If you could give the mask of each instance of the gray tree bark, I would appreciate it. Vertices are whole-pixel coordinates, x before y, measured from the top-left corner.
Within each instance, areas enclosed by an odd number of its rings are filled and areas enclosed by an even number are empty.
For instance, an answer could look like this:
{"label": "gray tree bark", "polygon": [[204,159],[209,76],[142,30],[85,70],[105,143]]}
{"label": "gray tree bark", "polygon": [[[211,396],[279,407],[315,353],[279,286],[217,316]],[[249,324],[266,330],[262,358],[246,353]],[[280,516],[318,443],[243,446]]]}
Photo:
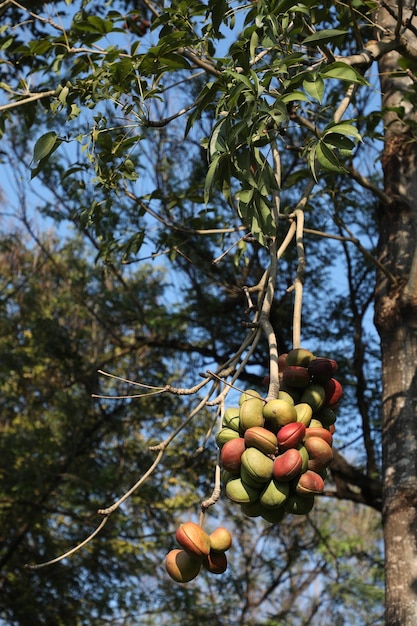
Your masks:
{"label": "gray tree bark", "polygon": [[[382,57],[379,62],[380,79],[384,112],[384,148],[382,161],[385,191],[391,203],[380,208],[379,221],[379,258],[395,279],[390,278],[382,272],[378,273],[375,297],[375,320],[381,338],[383,395],[382,401],[383,457],[383,517],[385,548],[386,594],[386,626],[417,626],[417,125],[417,113],[407,96],[415,90],[414,75],[399,71],[400,52],[392,51]],[[379,27],[385,28],[385,36],[398,39],[400,51],[404,36],[408,45],[417,46],[417,20],[412,15],[413,2],[406,0],[402,4],[397,2],[381,3],[376,19]]]}

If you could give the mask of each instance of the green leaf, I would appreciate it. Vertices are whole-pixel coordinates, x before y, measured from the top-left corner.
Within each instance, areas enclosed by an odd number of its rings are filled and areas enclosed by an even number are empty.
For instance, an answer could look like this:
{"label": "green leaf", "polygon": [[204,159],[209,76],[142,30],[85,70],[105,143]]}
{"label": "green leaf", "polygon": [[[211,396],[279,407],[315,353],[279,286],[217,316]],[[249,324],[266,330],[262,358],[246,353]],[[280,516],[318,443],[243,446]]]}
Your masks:
{"label": "green leaf", "polygon": [[306,37],[303,41],[303,44],[321,44],[331,42],[340,37],[348,34],[348,30],[334,29],[324,29]]}
{"label": "green leaf", "polygon": [[321,71],[321,76],[325,79],[330,79],[332,78],[352,83],[356,83],[369,86],[369,82],[354,68],[346,63],[341,61],[337,61],[325,67]]}
{"label": "green leaf", "polygon": [[35,163],[48,156],[52,151],[55,146],[58,136],[54,131],[50,131],[39,137],[35,144],[33,154],[33,160]]}
{"label": "green leaf", "polygon": [[323,132],[322,134],[323,138],[330,134],[336,134],[351,137],[360,142],[362,141],[362,137],[356,127],[346,122],[335,124],[329,124]]}
{"label": "green leaf", "polygon": [[316,156],[317,160],[322,167],[327,170],[335,172],[344,172],[346,171],[339,159],[335,151],[328,145],[321,141],[316,145]]}
{"label": "green leaf", "polygon": [[315,100],[321,103],[324,93],[324,82],[322,78],[318,74],[317,76],[303,80],[303,87],[309,96]]}

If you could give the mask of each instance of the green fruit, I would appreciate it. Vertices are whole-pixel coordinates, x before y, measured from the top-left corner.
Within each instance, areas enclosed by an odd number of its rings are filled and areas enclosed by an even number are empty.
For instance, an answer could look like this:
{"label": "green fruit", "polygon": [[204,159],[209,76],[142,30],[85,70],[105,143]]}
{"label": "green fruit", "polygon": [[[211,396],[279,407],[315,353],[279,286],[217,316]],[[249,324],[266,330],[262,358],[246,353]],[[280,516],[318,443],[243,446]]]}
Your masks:
{"label": "green fruit", "polygon": [[217,446],[220,448],[227,442],[235,438],[239,438],[239,433],[231,428],[227,428],[226,427],[218,431],[215,438]]}
{"label": "green fruit", "polygon": [[243,452],[241,459],[242,466],[247,472],[251,479],[258,482],[264,483],[270,480],[272,476],[273,464],[273,460],[262,452],[256,448],[250,447]]}
{"label": "green fruit", "polygon": [[242,465],[240,471],[240,477],[244,483],[244,484],[249,486],[258,490],[262,490],[265,484],[265,480],[260,480],[256,478],[251,474],[249,470]]}
{"label": "green fruit", "polygon": [[297,422],[303,423],[307,428],[310,424],[313,414],[313,410],[309,403],[303,402],[304,403],[299,403],[295,405],[295,409],[297,414]]}
{"label": "green fruit", "polygon": [[290,486],[288,482],[280,482],[273,479],[269,481],[269,482],[261,493],[259,497],[259,502],[267,508],[274,508],[282,506],[287,498],[289,494],[290,490]]}
{"label": "green fruit", "polygon": [[322,423],[323,427],[327,428],[335,423],[336,419],[336,415],[334,411],[332,409],[328,408],[322,408],[316,415],[315,417]]}
{"label": "green fruit", "polygon": [[308,470],[309,455],[307,450],[305,446],[301,446],[297,449],[302,458],[303,463],[302,465],[301,472],[303,473]]}
{"label": "green fruit", "polygon": [[283,519],[285,517],[286,513],[284,506],[283,506],[272,509],[264,509],[264,512],[262,514],[262,518],[271,523],[274,524],[280,523]]}
{"label": "green fruit", "polygon": [[211,551],[222,552],[227,551],[231,547],[232,543],[232,536],[228,529],[221,527],[217,527],[209,536],[210,539]]}
{"label": "green fruit", "polygon": [[289,386],[283,380],[280,385],[280,390],[278,394],[278,398],[285,399],[291,404],[295,404],[299,402],[303,389]]}
{"label": "green fruit", "polygon": [[316,383],[311,383],[303,392],[300,399],[300,403],[306,403],[310,405],[314,413],[318,411],[323,405],[325,400],[325,390],[320,384]]}
{"label": "green fruit", "polygon": [[279,428],[289,423],[297,421],[297,414],[294,406],[282,399],[273,399],[265,404],[263,408],[263,413],[265,420],[265,427],[275,433],[278,433]]}
{"label": "green fruit", "polygon": [[312,352],[308,350],[301,348],[291,350],[287,355],[286,360],[286,366],[299,366],[308,367],[309,363],[315,358]]}
{"label": "green fruit", "polygon": [[241,478],[233,478],[227,482],[225,490],[228,498],[233,501],[241,504],[245,503],[254,502],[258,499],[260,490],[249,486],[244,483]]}
{"label": "green fruit", "polygon": [[291,494],[284,504],[284,508],[286,512],[291,513],[297,515],[304,515],[310,512],[313,508],[315,499],[313,495],[304,495],[302,496]]}
{"label": "green fruit", "polygon": [[201,567],[201,561],[191,557],[185,550],[173,549],[166,555],[165,566],[168,573],[173,580],[180,583],[185,583],[194,579],[200,571]]}
{"label": "green fruit", "polygon": [[263,508],[259,501],[260,500],[258,500],[254,502],[241,504],[241,509],[244,514],[245,515],[249,517],[257,517],[261,516],[264,510],[264,506]]}
{"label": "green fruit", "polygon": [[240,409],[239,420],[240,418],[240,428],[244,431],[252,427],[260,427],[264,425],[264,421],[263,412],[264,402],[259,398],[252,398],[245,401],[242,405]]}
{"label": "green fruit", "polygon": [[223,417],[222,424],[223,427],[229,428],[239,433],[240,427],[240,420],[239,415],[240,409],[233,407],[234,408],[229,408],[225,410]]}
{"label": "green fruit", "polygon": [[259,392],[255,390],[249,389],[242,393],[239,399],[239,406],[242,406],[243,403],[250,399],[255,398],[261,398],[261,396]]}
{"label": "green fruit", "polygon": [[280,399],[284,400],[290,404],[294,405],[294,397],[289,392],[284,390],[281,388],[278,394],[278,399]]}

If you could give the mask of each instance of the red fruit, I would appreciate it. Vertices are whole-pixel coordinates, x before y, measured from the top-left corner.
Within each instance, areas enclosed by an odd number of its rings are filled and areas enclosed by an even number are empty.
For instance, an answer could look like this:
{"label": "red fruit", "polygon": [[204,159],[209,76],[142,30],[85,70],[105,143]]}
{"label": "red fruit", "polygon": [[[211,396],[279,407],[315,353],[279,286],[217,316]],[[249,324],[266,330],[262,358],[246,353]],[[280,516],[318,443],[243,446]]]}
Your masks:
{"label": "red fruit", "polygon": [[287,353],[282,353],[284,354],[279,355],[278,360],[278,364],[279,372],[281,373],[284,369],[286,367],[286,363]]}
{"label": "red fruit", "polygon": [[335,378],[331,378],[323,385],[325,392],[325,399],[324,406],[331,408],[335,408],[340,401],[343,393],[343,389],[340,383]]}
{"label": "red fruit", "polygon": [[211,551],[209,555],[204,559],[203,558],[202,564],[205,569],[211,573],[216,574],[221,574],[225,572],[227,568],[227,558],[224,552],[219,552]]}
{"label": "red fruit", "polygon": [[313,359],[308,366],[308,372],[311,377],[315,382],[324,383],[332,377],[334,372],[333,366],[331,360],[323,357]]}
{"label": "red fruit", "polygon": [[320,437],[313,436],[315,437],[309,437],[305,439],[304,444],[309,456],[308,469],[312,470],[316,472],[320,471],[327,467],[331,462],[333,458],[333,454],[332,449],[329,444]]}
{"label": "red fruit", "polygon": [[306,427],[305,439],[309,437],[316,436],[320,437],[326,441],[331,447],[332,443],[332,435],[329,430],[325,428],[317,427],[308,427],[307,429]]}
{"label": "red fruit", "polygon": [[277,444],[277,439],[275,435],[269,430],[263,427],[255,427],[250,428],[246,430],[244,434],[244,438],[245,442],[248,447],[254,447],[261,451],[265,454],[273,454],[276,452]]}
{"label": "red fruit", "polygon": [[301,422],[292,422],[281,427],[277,434],[277,438],[278,446],[280,450],[287,450],[291,448],[295,448],[302,443],[305,435],[306,429],[305,425]]}
{"label": "red fruit", "polygon": [[294,448],[290,448],[283,453],[276,457],[273,467],[273,477],[278,481],[290,481],[301,473],[303,465],[303,460],[299,451]]}
{"label": "red fruit", "polygon": [[235,474],[239,473],[241,465],[241,457],[246,447],[244,439],[240,437],[229,440],[225,443],[221,449],[220,458],[220,463],[223,469]]}
{"label": "red fruit", "polygon": [[194,557],[202,558],[208,555],[211,549],[211,545],[209,536],[199,525],[192,522],[185,522],[179,526],[176,532],[176,539],[183,549]]}
{"label": "red fruit", "polygon": [[307,470],[304,474],[301,475],[295,487],[295,491],[300,495],[312,495],[321,494],[324,490],[324,480],[320,475],[315,472],[311,470]]}
{"label": "red fruit", "polygon": [[310,381],[310,375],[307,368],[302,366],[295,365],[291,365],[286,367],[283,371],[283,380],[285,384],[291,386],[291,387],[302,388],[306,387]]}

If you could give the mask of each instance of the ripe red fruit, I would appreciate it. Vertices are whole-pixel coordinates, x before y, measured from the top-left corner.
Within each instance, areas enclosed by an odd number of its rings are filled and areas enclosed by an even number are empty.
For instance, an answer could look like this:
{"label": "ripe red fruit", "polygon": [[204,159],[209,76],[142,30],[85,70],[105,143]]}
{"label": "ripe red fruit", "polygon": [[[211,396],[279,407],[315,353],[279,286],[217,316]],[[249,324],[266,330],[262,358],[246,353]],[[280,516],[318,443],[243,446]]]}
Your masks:
{"label": "ripe red fruit", "polygon": [[301,473],[303,465],[303,460],[301,455],[298,450],[294,448],[290,448],[283,453],[276,457],[273,467],[273,477],[278,481],[290,481]]}
{"label": "ripe red fruit", "polygon": [[328,429],[319,427],[307,427],[305,435],[305,439],[309,437],[316,436],[320,437],[326,441],[331,447],[332,443],[332,435],[330,431]]}
{"label": "ripe red fruit", "polygon": [[334,372],[333,366],[331,360],[323,357],[313,359],[308,366],[308,372],[311,377],[315,382],[324,383],[332,377]]}
{"label": "ripe red fruit", "polygon": [[305,435],[306,429],[305,425],[301,422],[294,422],[285,425],[279,430],[277,434],[277,438],[278,446],[280,450],[287,450],[291,448],[294,448],[301,444],[303,440]]}
{"label": "ripe red fruit", "polygon": [[202,558],[208,555],[211,548],[211,544],[209,536],[201,527],[193,522],[185,522],[179,526],[176,532],[176,539],[182,548],[187,552],[194,557]]}
{"label": "ripe red fruit", "polygon": [[323,386],[325,391],[325,399],[324,406],[331,408],[335,408],[340,401],[343,393],[343,388],[339,381],[331,377]]}
{"label": "ripe red fruit", "polygon": [[225,443],[221,449],[220,458],[220,463],[223,469],[235,474],[239,473],[241,465],[241,457],[246,448],[245,440],[240,437],[229,440]]}
{"label": "ripe red fruit", "polygon": [[292,387],[300,388],[304,388],[309,384],[310,380],[310,375],[307,368],[302,366],[295,365],[291,365],[286,367],[283,371],[283,379],[284,383]]}

